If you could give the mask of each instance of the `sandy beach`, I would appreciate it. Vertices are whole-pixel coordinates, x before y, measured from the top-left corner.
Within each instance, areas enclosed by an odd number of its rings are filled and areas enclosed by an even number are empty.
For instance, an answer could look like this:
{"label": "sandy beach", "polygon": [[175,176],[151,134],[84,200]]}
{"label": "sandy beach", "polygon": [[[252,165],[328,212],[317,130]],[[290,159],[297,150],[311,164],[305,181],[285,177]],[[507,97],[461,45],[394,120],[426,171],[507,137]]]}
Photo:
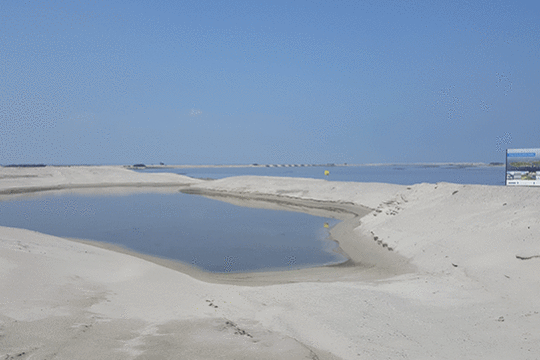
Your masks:
{"label": "sandy beach", "polygon": [[340,265],[290,271],[235,274],[211,274],[174,261],[154,258],[109,245],[61,238],[22,229],[0,227],[0,359],[429,359],[540,359],[540,207],[539,189],[443,183],[406,186],[377,183],[334,182],[325,180],[245,176],[206,181],[169,173],[137,173],[120,166],[45,167],[38,168],[0,168],[0,202],[68,188],[87,193],[176,192],[194,193],[244,206],[292,210],[342,219],[330,234],[350,261]]}

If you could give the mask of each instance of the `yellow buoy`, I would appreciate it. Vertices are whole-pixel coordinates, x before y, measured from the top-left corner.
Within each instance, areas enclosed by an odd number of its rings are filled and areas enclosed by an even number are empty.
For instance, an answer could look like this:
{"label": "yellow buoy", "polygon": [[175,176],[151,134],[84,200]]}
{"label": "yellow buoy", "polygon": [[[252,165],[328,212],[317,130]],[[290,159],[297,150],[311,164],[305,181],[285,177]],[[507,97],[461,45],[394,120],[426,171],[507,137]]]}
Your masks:
{"label": "yellow buoy", "polygon": [[329,171],[327,170],[325,170],[324,173],[325,176],[328,176],[329,175]]}
{"label": "yellow buoy", "polygon": [[328,223],[324,223],[324,228],[329,228],[329,224]]}

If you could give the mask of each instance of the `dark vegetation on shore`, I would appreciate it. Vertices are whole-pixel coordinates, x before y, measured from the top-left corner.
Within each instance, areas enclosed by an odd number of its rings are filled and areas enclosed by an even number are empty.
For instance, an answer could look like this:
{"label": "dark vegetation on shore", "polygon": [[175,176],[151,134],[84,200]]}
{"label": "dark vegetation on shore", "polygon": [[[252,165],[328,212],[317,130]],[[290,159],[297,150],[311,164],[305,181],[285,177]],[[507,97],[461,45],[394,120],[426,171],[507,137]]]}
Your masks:
{"label": "dark vegetation on shore", "polygon": [[22,167],[26,168],[27,167],[45,167],[48,165],[42,164],[10,164],[8,165],[3,165],[3,167]]}

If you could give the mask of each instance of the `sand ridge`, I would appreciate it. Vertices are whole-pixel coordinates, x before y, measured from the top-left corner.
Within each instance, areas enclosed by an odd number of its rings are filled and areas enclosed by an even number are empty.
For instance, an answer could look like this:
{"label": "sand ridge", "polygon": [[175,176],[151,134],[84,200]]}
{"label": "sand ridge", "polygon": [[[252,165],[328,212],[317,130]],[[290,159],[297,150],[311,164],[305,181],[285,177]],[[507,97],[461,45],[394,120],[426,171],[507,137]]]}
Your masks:
{"label": "sand ridge", "polygon": [[[540,354],[540,310],[537,299],[540,293],[537,275],[540,269],[540,214],[538,189],[438,183],[407,186],[370,183],[346,183],[308,179],[258,177],[240,177],[211,181],[202,181],[171,174],[140,174],[118,167],[45,168],[38,169],[0,169],[0,199],[10,199],[19,195],[7,195],[10,189],[85,186],[88,192],[95,186],[128,185],[139,186],[157,184],[213,194],[229,195],[229,201],[244,201],[249,206],[265,199],[286,202],[270,206],[302,206],[284,203],[292,200],[322,204],[368,208],[369,213],[350,226],[355,234],[392,258],[404,258],[413,270],[369,278],[359,268],[349,267],[354,271],[325,279],[335,268],[318,268],[323,281],[298,277],[291,281],[251,283],[247,286],[204,279],[127,254],[21,229],[0,227],[0,358],[105,358],[122,359],[167,358],[255,358],[335,359],[424,358],[453,359],[457,358],[534,359]],[[305,211],[327,211],[322,207]]]}

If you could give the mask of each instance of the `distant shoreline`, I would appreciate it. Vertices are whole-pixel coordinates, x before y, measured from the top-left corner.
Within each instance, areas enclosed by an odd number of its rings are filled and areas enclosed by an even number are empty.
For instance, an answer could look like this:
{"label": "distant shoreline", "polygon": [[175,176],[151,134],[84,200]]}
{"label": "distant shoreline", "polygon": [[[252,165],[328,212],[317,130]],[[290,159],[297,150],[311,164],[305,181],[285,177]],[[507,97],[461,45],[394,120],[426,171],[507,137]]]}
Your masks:
{"label": "distant shoreline", "polygon": [[414,166],[437,167],[444,166],[467,167],[501,167],[506,165],[503,163],[465,163],[451,162],[449,163],[382,163],[360,164],[290,164],[257,164],[235,165],[148,165],[144,164],[134,165],[125,165],[123,166],[129,169],[156,169],[179,168],[278,168],[301,167],[362,167],[391,166]]}

